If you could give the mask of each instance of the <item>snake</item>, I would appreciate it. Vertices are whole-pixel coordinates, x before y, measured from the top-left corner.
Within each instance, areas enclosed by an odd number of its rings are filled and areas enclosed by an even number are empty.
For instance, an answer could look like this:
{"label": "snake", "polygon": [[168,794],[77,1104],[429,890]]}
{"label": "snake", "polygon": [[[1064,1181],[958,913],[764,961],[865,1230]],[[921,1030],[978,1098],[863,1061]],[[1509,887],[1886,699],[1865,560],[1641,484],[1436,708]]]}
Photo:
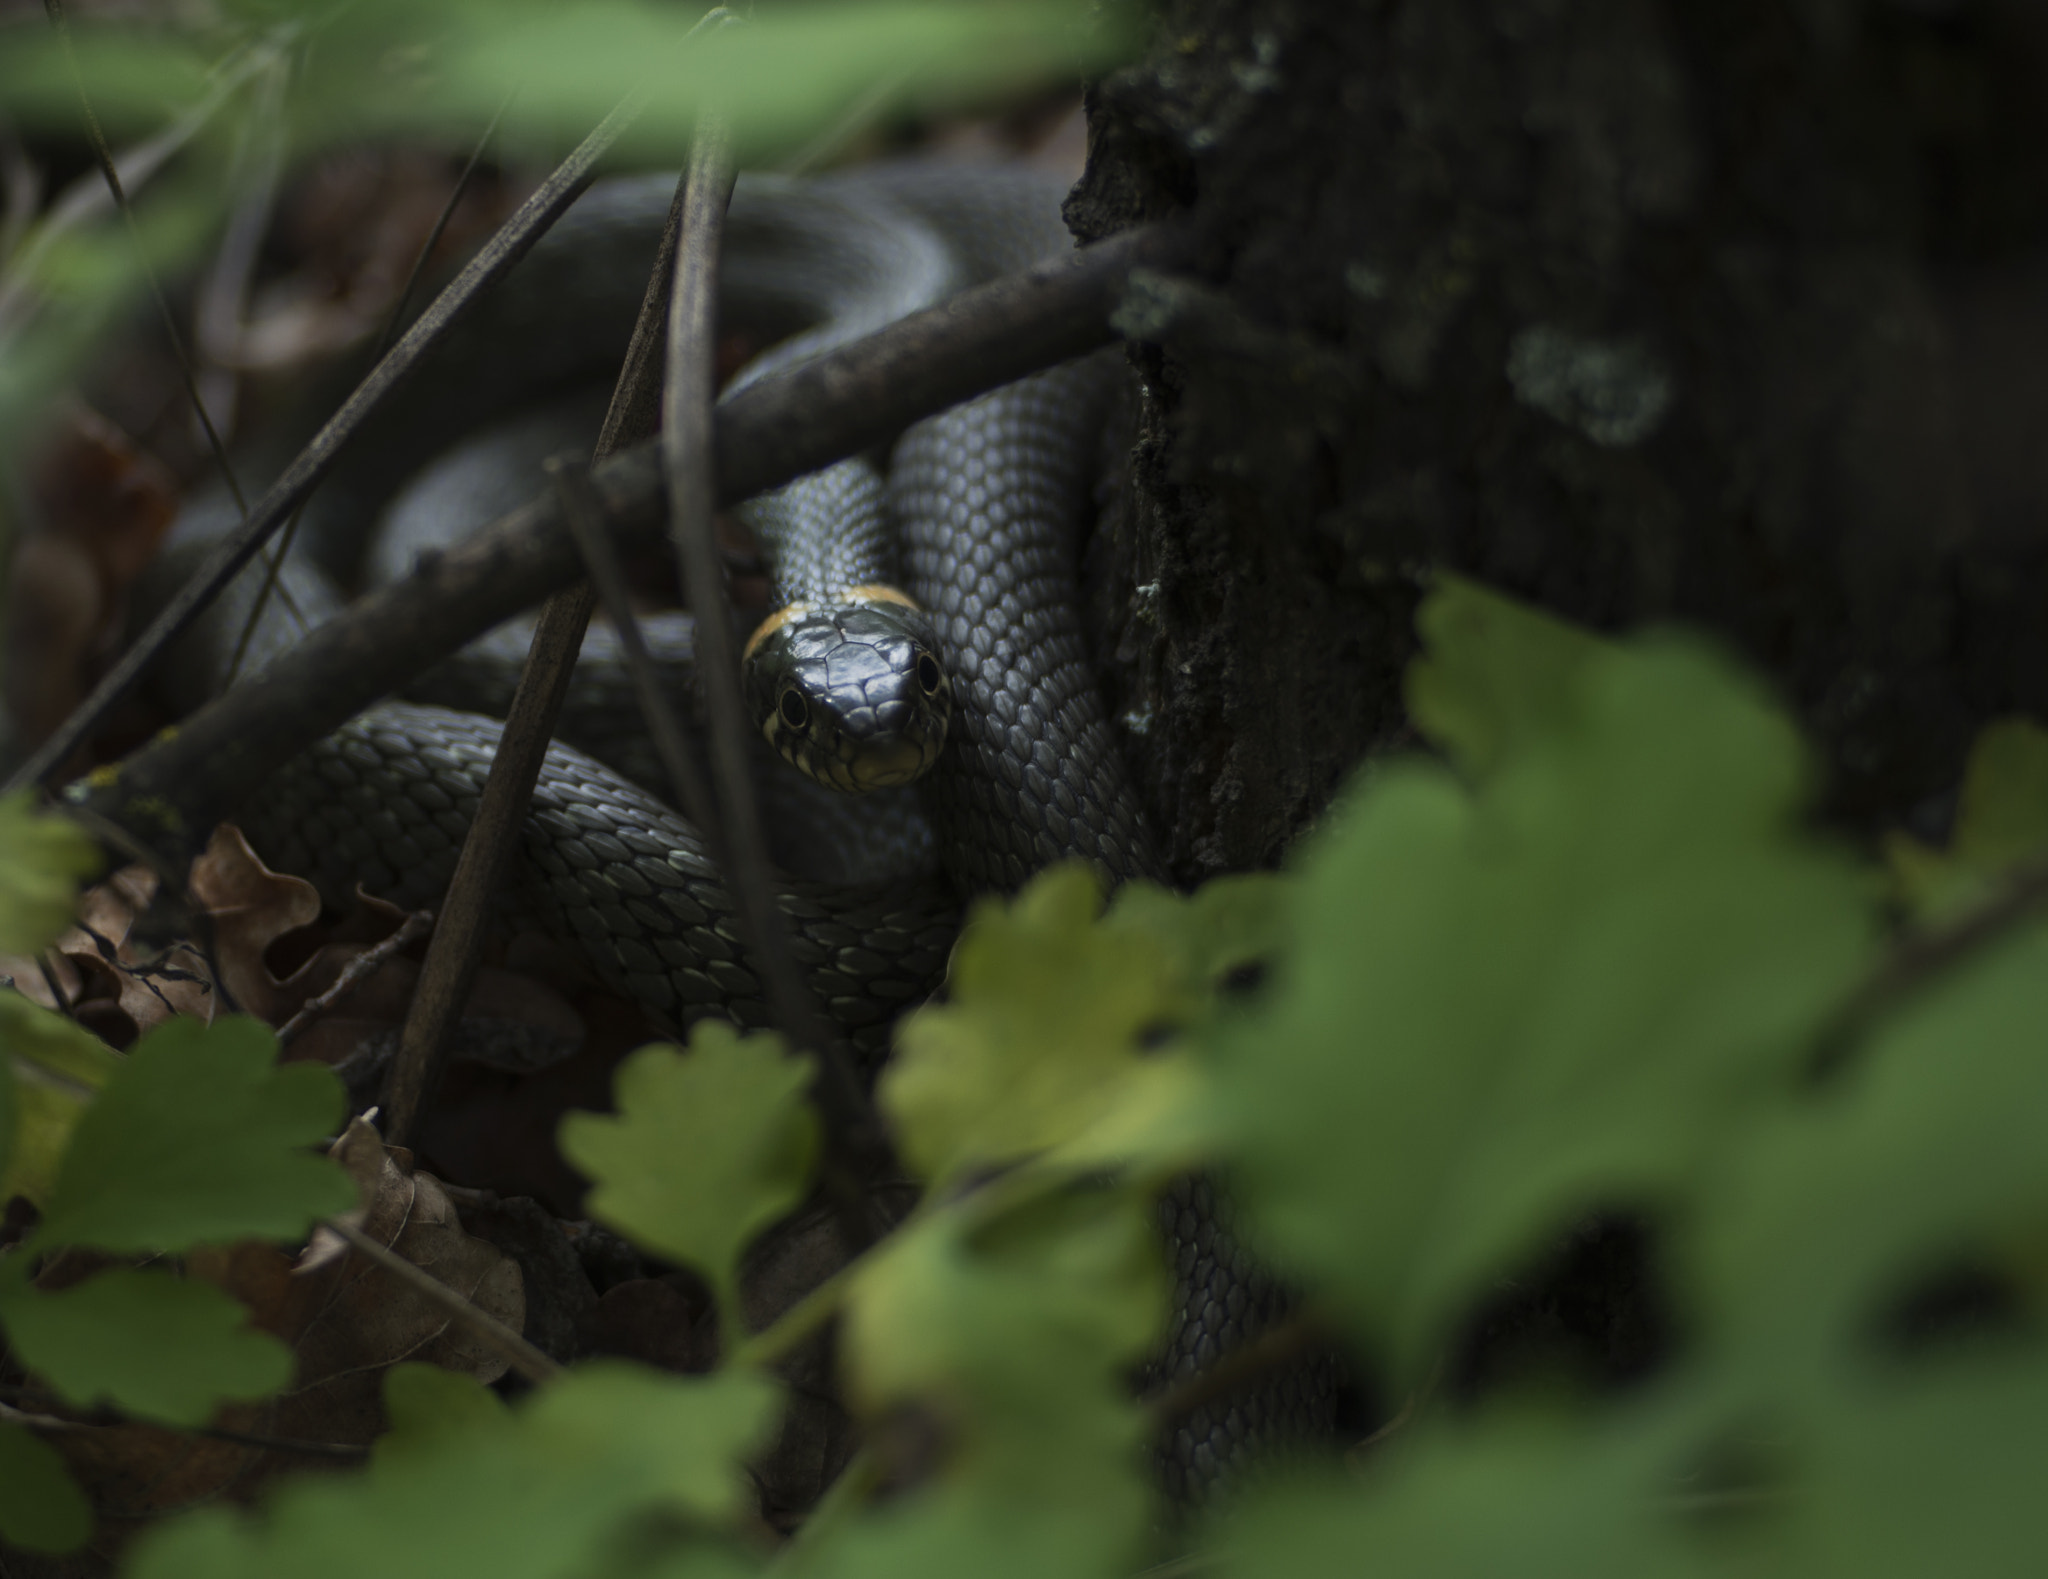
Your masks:
{"label": "snake", "polygon": [[[938,992],[967,899],[1014,891],[1055,861],[1086,860],[1111,886],[1164,872],[1099,690],[1078,611],[1078,554],[1100,476],[1107,411],[1126,369],[1114,349],[1024,379],[910,426],[887,457],[856,457],[747,506],[746,521],[770,552],[781,608],[749,642],[774,662],[748,677],[764,754],[811,773],[757,772],[775,823],[826,828],[822,844],[859,843],[856,824],[888,828],[852,859],[827,857],[783,881],[778,901],[814,996],[865,1070],[877,1068],[898,1015]],[[672,176],[614,177],[589,190],[357,445],[364,459],[329,483],[293,586],[317,606],[320,577],[361,577],[363,520],[384,514],[378,574],[398,574],[454,517],[476,525],[534,488],[547,434],[595,431],[588,396],[529,421],[508,444],[486,427],[543,391],[616,369],[670,203]],[[735,380],[739,384],[1072,243],[1060,219],[1061,183],[1023,168],[919,161],[803,180],[742,177],[731,200],[720,309],[780,337]],[[579,948],[596,975],[671,1033],[709,1015],[752,1029],[770,1020],[728,893],[698,832],[651,788],[618,770],[619,752],[565,729],[541,767],[506,908]],[[477,805],[500,725],[453,706],[445,672],[416,696],[374,705],[251,790],[235,818],[270,865],[312,878],[330,904],[342,904],[357,886],[412,909],[438,900]],[[1168,1189],[1158,1207],[1175,1285],[1170,1330],[1148,1373],[1161,1384],[1196,1374],[1285,1314],[1290,1297],[1243,1249],[1215,1181],[1191,1176]],[[1296,1366],[1187,1415],[1156,1448],[1160,1476],[1174,1501],[1197,1504],[1281,1445],[1328,1435],[1335,1391],[1328,1366]],[[626,712],[594,626],[577,682]],[[652,643],[687,672],[689,632],[649,620]],[[503,633],[455,663],[507,672]],[[449,452],[455,424],[486,431]]]}

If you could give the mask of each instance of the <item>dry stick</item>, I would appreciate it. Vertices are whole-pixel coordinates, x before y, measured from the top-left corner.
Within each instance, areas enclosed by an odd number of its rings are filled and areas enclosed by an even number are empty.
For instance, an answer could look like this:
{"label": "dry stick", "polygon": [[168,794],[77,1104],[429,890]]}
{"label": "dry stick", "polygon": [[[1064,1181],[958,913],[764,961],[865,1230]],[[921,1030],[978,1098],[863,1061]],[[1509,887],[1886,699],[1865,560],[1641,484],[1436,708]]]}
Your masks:
{"label": "dry stick", "polygon": [[688,745],[675,711],[664,694],[632,607],[624,568],[602,526],[603,512],[585,469],[555,458],[545,464],[590,581],[617,632],[642,715],[657,755],[669,778],[679,806],[704,837],[714,868],[728,870],[723,851],[723,836],[712,791]]}
{"label": "dry stick", "polygon": [[2017,868],[1991,895],[1936,928],[1911,930],[1828,1017],[1814,1037],[1807,1067],[1811,1078],[1822,1081],[1838,1073],[1858,1043],[1884,1015],[1964,959],[2038,915],[2048,904],[2048,862],[2036,861]]}
{"label": "dry stick", "polygon": [[387,1142],[404,1146],[439,1080],[448,1039],[481,963],[490,907],[517,852],[526,812],[574,667],[595,597],[583,585],[553,596],[544,607],[473,820],[465,838],[408,1013],[384,1092]]}
{"label": "dry stick", "polygon": [[1222,1357],[1208,1368],[1170,1386],[1146,1400],[1145,1407],[1153,1432],[1172,1428],[1205,1405],[1232,1394],[1328,1340],[1328,1327],[1322,1312],[1312,1306],[1298,1311]]}
{"label": "dry stick", "polygon": [[[5,274],[0,276],[0,338],[18,330],[35,311],[34,283],[47,256],[65,235],[113,202],[103,177],[97,170],[68,184],[21,242],[20,254],[7,257]],[[150,138],[125,150],[113,163],[124,191],[144,184],[199,132],[250,76],[272,67],[280,56],[278,37],[296,31],[295,25],[277,31],[268,42],[234,51],[215,68],[206,95]]]}
{"label": "dry stick", "polygon": [[[396,338],[416,288],[503,117],[516,94],[516,88],[506,94],[478,140],[419,251],[380,334],[372,361],[382,360]],[[267,557],[265,577],[240,633],[221,688],[230,688],[240,673],[246,651],[274,589],[284,591],[277,579],[292,549],[307,501],[302,500],[292,511],[273,554]],[[300,617],[298,621],[302,632],[309,623]]]}
{"label": "dry stick", "polygon": [[258,502],[242,524],[219,543],[138,640],[55,733],[9,780],[6,789],[45,782],[100,725],[158,655],[184,632],[330,469],[343,445],[454,324],[470,303],[521,259],[590,183],[598,160],[638,114],[646,99],[638,90],[619,105],[516,211],[385,357],[369,373]]}
{"label": "dry stick", "polygon": [[368,1260],[447,1312],[455,1321],[509,1363],[519,1374],[538,1385],[559,1376],[562,1368],[513,1329],[476,1305],[468,1298],[342,1218],[332,1218],[324,1224]]}
{"label": "dry stick", "polygon": [[[545,494],[333,617],[262,671],[71,795],[82,817],[110,818],[141,840],[184,855],[262,779],[383,695],[579,575],[576,551],[557,500]],[[783,373],[767,376],[720,403],[713,416],[718,499],[731,503],[889,439],[907,424],[1004,383],[1090,351],[1114,339],[1108,323],[1132,266],[1171,268],[1191,255],[1192,238],[1183,232],[1149,229],[1130,232],[969,292]],[[662,473],[654,445],[622,452],[593,472],[591,481],[615,541],[636,547],[652,542],[665,525]]]}
{"label": "dry stick", "polygon": [[761,979],[769,1016],[797,1047],[814,1053],[817,1071],[811,1090],[826,1139],[823,1180],[843,1230],[856,1252],[874,1241],[880,1229],[863,1187],[886,1173],[893,1160],[883,1131],[796,965],[777,895],[750,775],[737,643],[716,540],[713,424],[717,247],[704,237],[716,236],[733,184],[728,135],[721,116],[708,110],[699,119],[688,178],[684,231],[694,243],[678,259],[670,310],[662,446],[674,548],[696,629],[696,653],[709,722],[714,776],[728,863],[721,870],[735,903],[735,920]]}
{"label": "dry stick", "polygon": [[193,362],[177,326],[176,318],[149,257],[105,135],[94,110],[78,60],[62,0],[45,0],[45,10],[57,31],[78,96],[92,150],[103,177],[124,220],[155,301],[189,399],[205,433],[212,457],[242,514],[246,517],[249,508],[222,441],[199,389]]}
{"label": "dry stick", "polygon": [[280,1045],[288,1045],[324,1015],[336,1008],[385,963],[428,932],[434,922],[434,912],[422,909],[408,915],[397,931],[348,962],[332,986],[308,1002],[277,1030]]}
{"label": "dry stick", "polygon": [[358,1461],[368,1455],[369,1448],[363,1445],[281,1437],[220,1427],[174,1427],[137,1419],[112,1408],[95,1409],[87,1419],[47,1412],[62,1405],[59,1400],[27,1388],[0,1386],[0,1412],[28,1429],[54,1433],[130,1427],[140,1424],[169,1432],[277,1452],[345,1461]]}
{"label": "dry stick", "polygon": [[[480,962],[490,906],[516,856],[528,805],[570,683],[596,595],[586,582],[552,595],[544,605],[470,831],[465,838],[385,1087],[386,1135],[403,1145],[438,1086],[452,1030]],[[595,449],[600,460],[631,430],[632,416],[658,398],[661,327],[683,219],[682,184],[680,180],[627,353]]]}

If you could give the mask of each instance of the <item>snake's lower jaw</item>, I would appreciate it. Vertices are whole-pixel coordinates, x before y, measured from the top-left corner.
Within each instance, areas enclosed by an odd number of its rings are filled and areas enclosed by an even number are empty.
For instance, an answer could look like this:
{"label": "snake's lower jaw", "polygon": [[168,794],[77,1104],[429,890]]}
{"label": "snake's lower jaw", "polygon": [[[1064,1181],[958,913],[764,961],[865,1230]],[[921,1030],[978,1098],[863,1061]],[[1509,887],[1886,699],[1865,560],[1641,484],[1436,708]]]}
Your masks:
{"label": "snake's lower jaw", "polygon": [[924,775],[937,761],[945,733],[942,729],[930,744],[901,740],[869,750],[845,766],[854,792],[865,792],[908,785]]}

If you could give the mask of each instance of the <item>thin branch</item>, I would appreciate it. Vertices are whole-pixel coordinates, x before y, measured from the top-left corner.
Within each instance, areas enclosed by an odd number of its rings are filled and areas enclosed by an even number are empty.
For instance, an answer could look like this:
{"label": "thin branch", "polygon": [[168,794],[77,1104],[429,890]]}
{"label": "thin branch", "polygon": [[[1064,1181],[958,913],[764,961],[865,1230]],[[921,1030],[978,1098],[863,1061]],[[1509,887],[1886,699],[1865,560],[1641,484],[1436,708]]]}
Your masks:
{"label": "thin branch", "polygon": [[544,607],[473,818],[461,849],[408,1013],[384,1092],[389,1143],[405,1145],[438,1084],[448,1041],[481,963],[491,907],[516,857],[528,806],[566,693],[595,598],[586,585],[580,585],[552,597]]}
{"label": "thin branch", "polygon": [[607,117],[519,208],[349,396],[233,532],[216,545],[205,562],[67,720],[10,779],[6,788],[45,783],[102,724],[164,649],[176,640],[239,572],[332,466],[342,446],[451,328],[466,308],[518,262],[593,180],[598,160],[640,112],[646,96],[637,89]]}
{"label": "thin branch", "polygon": [[[237,50],[215,68],[207,94],[155,135],[121,153],[113,163],[124,190],[138,190],[190,141],[251,76],[270,69],[282,58],[286,40],[298,30],[298,23],[278,27],[264,42]],[[19,254],[6,259],[6,270],[0,277],[0,340],[21,329],[33,315],[37,301],[34,288],[44,260],[63,237],[113,203],[103,176],[97,170],[70,183],[21,241]]]}
{"label": "thin branch", "polygon": [[689,748],[676,712],[665,695],[632,607],[623,565],[603,527],[602,509],[591,486],[587,469],[567,464],[557,457],[545,464],[590,580],[618,636],[643,720],[676,797],[676,804],[703,835],[714,866],[724,872],[723,835],[710,785]]}
{"label": "thin branch", "polygon": [[0,1410],[26,1428],[53,1434],[141,1425],[161,1430],[258,1449],[347,1462],[359,1461],[368,1455],[369,1449],[363,1445],[281,1437],[221,1427],[171,1427],[158,1422],[138,1420],[111,1408],[98,1409],[85,1416],[50,1412],[63,1407],[62,1401],[28,1388],[0,1386]]}
{"label": "thin branch", "polygon": [[[381,332],[372,360],[381,361],[398,335],[418,283],[462,199],[490,141],[518,90],[509,90],[479,138],[419,251]],[[249,644],[274,590],[283,590],[278,578],[290,555],[307,502],[303,499],[293,510],[273,551],[267,551],[265,576],[242,627],[220,688],[231,688],[240,673]],[[302,632],[308,623],[294,611]]]}
{"label": "thin branch", "polygon": [[[518,856],[527,809],[566,697],[597,595],[586,581],[552,594],[543,607],[472,823],[463,843],[384,1090],[389,1135],[402,1145],[435,1093],[446,1061],[448,1042],[481,960],[490,907]],[[636,324],[594,451],[601,460],[630,428],[634,410],[645,410],[659,384],[657,348],[668,276],[674,269],[684,217],[680,181]],[[707,14],[690,36],[725,21],[723,7]]]}
{"label": "thin branch", "polygon": [[[545,494],[335,616],[262,671],[73,794],[74,806],[97,812],[182,858],[255,783],[368,705],[579,575],[577,554],[558,500]],[[768,376],[721,403],[713,415],[717,498],[729,504],[887,440],[913,420],[1111,341],[1108,317],[1133,266],[1168,267],[1190,255],[1184,233],[1137,230],[976,289],[783,373]],[[665,526],[663,478],[656,445],[640,445],[595,468],[591,481],[613,539],[623,547],[647,546]]]}
{"label": "thin branch", "polygon": [[847,1240],[857,1253],[880,1236],[864,1185],[893,1171],[893,1157],[884,1131],[797,966],[781,909],[751,778],[738,648],[715,535],[716,495],[712,414],[715,386],[717,237],[734,183],[727,128],[717,111],[700,116],[688,177],[684,250],[679,256],[670,308],[662,444],[674,551],[696,630],[696,653],[709,727],[717,802],[725,835],[724,877],[735,904],[735,922],[760,978],[769,1015],[795,1047],[812,1052],[817,1073],[810,1092],[825,1138],[821,1178]]}
{"label": "thin branch", "polygon": [[105,181],[128,230],[182,377],[188,398],[204,432],[214,462],[227,485],[239,512],[246,518],[249,508],[225,447],[198,386],[196,368],[144,242],[109,145],[94,110],[76,52],[62,0],[45,0],[45,9],[58,34],[80,104],[90,145]]}
{"label": "thin branch", "polygon": [[1145,1407],[1155,1433],[1173,1428],[1204,1406],[1235,1393],[1330,1340],[1327,1319],[1320,1310],[1312,1306],[1300,1308],[1250,1341],[1224,1355],[1210,1367],[1169,1386],[1146,1400]]}
{"label": "thin branch", "polygon": [[548,1382],[561,1374],[561,1367],[513,1329],[473,1303],[470,1299],[343,1219],[333,1217],[324,1224],[361,1255],[449,1314],[451,1318],[502,1358],[523,1377],[537,1384]]}
{"label": "thin branch", "polygon": [[434,912],[422,909],[411,913],[394,933],[348,962],[332,986],[308,1002],[277,1030],[279,1045],[286,1046],[325,1015],[333,1011],[384,964],[427,933],[434,923]]}
{"label": "thin branch", "polygon": [[1880,1019],[1949,970],[2019,926],[2037,917],[2048,904],[2048,861],[2035,861],[2017,868],[1986,899],[1935,928],[1910,930],[1834,1011],[1814,1037],[1807,1069],[1817,1082],[1835,1075]]}

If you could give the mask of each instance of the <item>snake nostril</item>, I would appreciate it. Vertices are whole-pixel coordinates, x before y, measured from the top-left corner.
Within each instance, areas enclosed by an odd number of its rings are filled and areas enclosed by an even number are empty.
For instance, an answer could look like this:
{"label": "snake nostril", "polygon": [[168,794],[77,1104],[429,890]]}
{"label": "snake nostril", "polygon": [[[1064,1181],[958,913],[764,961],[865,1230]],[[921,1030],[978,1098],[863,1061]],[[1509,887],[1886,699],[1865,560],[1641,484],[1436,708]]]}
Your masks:
{"label": "snake nostril", "polygon": [[806,700],[795,688],[783,691],[779,704],[780,715],[785,724],[793,730],[803,730],[809,722],[809,709]]}
{"label": "snake nostril", "polygon": [[917,677],[925,695],[930,696],[935,695],[940,688],[942,677],[940,669],[934,657],[927,652],[919,655],[916,667]]}

